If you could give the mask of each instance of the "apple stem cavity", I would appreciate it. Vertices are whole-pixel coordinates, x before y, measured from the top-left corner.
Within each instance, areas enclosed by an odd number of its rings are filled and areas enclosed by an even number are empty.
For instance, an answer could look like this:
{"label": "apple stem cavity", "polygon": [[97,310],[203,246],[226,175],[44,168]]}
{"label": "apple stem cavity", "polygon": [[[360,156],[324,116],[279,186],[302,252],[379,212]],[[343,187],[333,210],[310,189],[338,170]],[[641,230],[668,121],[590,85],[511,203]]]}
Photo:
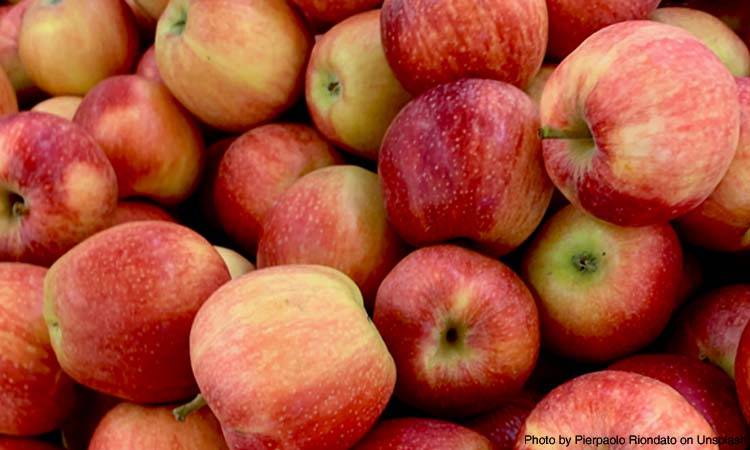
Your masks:
{"label": "apple stem cavity", "polygon": [[176,35],[182,35],[186,27],[188,16],[187,9],[184,7],[179,9],[177,20],[173,23],[170,30],[171,34]]}
{"label": "apple stem cavity", "polygon": [[550,127],[543,127],[539,129],[539,137],[542,139],[591,139],[591,135],[586,131],[566,130],[562,130]]}
{"label": "apple stem cavity", "polygon": [[25,203],[23,198],[19,195],[15,193],[11,193],[9,196],[9,202],[11,205],[11,213],[13,217],[18,218],[22,217],[28,214],[29,210]]}
{"label": "apple stem cavity", "polygon": [[184,422],[190,414],[191,414],[206,406],[207,404],[204,398],[200,393],[194,399],[187,403],[174,409],[173,410],[173,414],[176,420],[180,422]]}

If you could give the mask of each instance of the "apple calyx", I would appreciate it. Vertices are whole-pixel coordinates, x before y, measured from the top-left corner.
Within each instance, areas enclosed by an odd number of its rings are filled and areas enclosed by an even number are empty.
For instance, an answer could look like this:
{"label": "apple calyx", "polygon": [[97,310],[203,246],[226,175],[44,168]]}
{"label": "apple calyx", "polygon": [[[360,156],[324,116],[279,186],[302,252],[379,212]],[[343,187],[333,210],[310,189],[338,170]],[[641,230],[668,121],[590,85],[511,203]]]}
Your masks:
{"label": "apple calyx", "polygon": [[204,398],[200,393],[194,399],[187,403],[181,406],[174,408],[172,412],[176,420],[180,422],[184,422],[190,414],[206,406],[207,404]]}
{"label": "apple calyx", "polygon": [[596,255],[590,252],[584,252],[577,254],[573,255],[571,259],[572,263],[576,269],[580,273],[592,273],[597,271],[599,266],[599,261]]}
{"label": "apple calyx", "polygon": [[551,127],[543,127],[539,129],[539,137],[544,140],[545,139],[591,139],[591,136],[588,130],[564,130],[558,129]]}

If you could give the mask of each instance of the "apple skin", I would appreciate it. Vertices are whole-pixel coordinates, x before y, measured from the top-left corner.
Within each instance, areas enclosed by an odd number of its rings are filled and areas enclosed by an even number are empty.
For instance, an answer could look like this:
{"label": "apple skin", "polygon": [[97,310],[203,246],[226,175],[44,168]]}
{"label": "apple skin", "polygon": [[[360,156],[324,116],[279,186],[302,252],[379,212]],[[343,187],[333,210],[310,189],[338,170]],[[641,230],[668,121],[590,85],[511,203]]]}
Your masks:
{"label": "apple skin", "polygon": [[20,59],[18,47],[18,42],[22,20],[24,13],[33,0],[24,0],[15,5],[5,5],[1,6],[0,15],[0,65],[7,75],[14,89],[19,97],[23,98],[36,94],[36,89],[33,82],[30,78]]}
{"label": "apple skin", "polygon": [[317,449],[348,449],[370,429],[387,404],[393,390],[396,374],[395,365],[375,327],[368,318],[358,288],[347,276],[333,269],[320,266],[289,265],[254,271],[228,283],[211,296],[197,314],[190,336],[190,351],[193,370],[203,396],[221,424],[230,449],[272,448]]}
{"label": "apple skin", "polygon": [[577,48],[585,39],[601,29],[613,24],[621,22],[645,19],[659,4],[661,0],[625,0],[621,1],[601,0],[547,0],[549,20],[549,40],[546,54],[557,60],[562,60]]}
{"label": "apple skin", "polygon": [[381,13],[381,29],[383,45],[387,59],[396,76],[406,90],[415,95],[422,93],[433,87],[465,78],[482,78],[499,80],[524,88],[531,80],[542,64],[547,42],[547,9],[544,0],[507,0],[500,2],[461,0],[385,0]]}
{"label": "apple skin", "polygon": [[153,81],[159,82],[163,83],[156,60],[155,48],[152,44],[142,55],[136,67],[136,74]]}
{"label": "apple skin", "polygon": [[125,223],[138,221],[159,220],[177,223],[174,217],[164,210],[157,206],[143,201],[122,201],[118,203],[110,223],[110,228]]}
{"label": "apple skin", "polygon": [[83,99],[82,97],[76,96],[57,96],[41,101],[31,108],[32,111],[42,112],[59,116],[65,119],[72,121],[74,116]]}
{"label": "apple skin", "polygon": [[1,262],[0,267],[0,355],[0,434],[27,436],[45,433],[56,429],[72,410],[75,398],[73,382],[62,370],[55,358],[42,315],[44,277],[48,269],[23,263]]}
{"label": "apple skin", "polygon": [[100,83],[85,96],[74,117],[74,121],[91,134],[107,155],[118,177],[120,198],[137,197],[147,198],[168,206],[175,205],[185,200],[197,187],[204,163],[204,141],[197,124],[173,97],[163,84],[135,75],[122,75],[110,78]]}
{"label": "apple skin", "polygon": [[694,9],[678,7],[663,7],[655,10],[649,15],[649,19],[662,23],[679,27],[685,29],[696,37],[715,53],[715,54],[735,77],[746,77],[750,75],[750,53],[746,45],[738,35],[719,19],[705,12]]}
{"label": "apple skin", "polygon": [[211,126],[226,131],[245,131],[251,127],[274,118],[294,103],[303,91],[304,71],[313,41],[303,22],[285,0],[250,1],[212,0],[171,0],[157,24],[155,44],[157,64],[164,82],[179,101],[201,120]]}
{"label": "apple skin", "polygon": [[372,9],[377,8],[382,4],[382,0],[291,0],[291,2],[299,8],[303,14],[313,25],[322,26],[329,24],[337,24],[354,15]]}
{"label": "apple skin", "polygon": [[750,284],[739,284],[722,287],[708,292],[689,303],[676,319],[674,329],[668,344],[670,351],[708,361],[720,367],[731,377],[735,377],[735,358],[740,337],[750,318]]}
{"label": "apple skin", "polygon": [[[594,34],[559,65],[548,81],[542,96],[541,114],[545,167],[554,184],[570,201],[598,218],[623,226],[646,226],[665,222],[686,213],[704,201],[719,183],[727,171],[736,151],[739,137],[740,112],[737,85],[731,74],[708,48],[685,30],[651,21],[630,21],[612,25]],[[658,72],[650,62],[660,61]]]}
{"label": "apple skin", "polygon": [[[747,437],[747,428],[737,398],[734,381],[720,369],[710,364],[682,355],[658,354],[648,354],[628,357],[609,366],[609,370],[616,370],[636,373],[653,378],[669,385],[678,392],[699,412],[703,415],[718,436],[740,439],[744,442]],[[719,445],[720,450],[741,450],[746,448],[745,444],[728,445]]]}
{"label": "apple skin", "polygon": [[707,200],[678,220],[678,228],[683,238],[692,243],[709,249],[725,251],[740,251],[750,248],[750,195],[748,195],[750,171],[750,78],[736,78],[739,94],[741,113],[741,125],[739,142],[736,154],[725,176]]}
{"label": "apple skin", "polygon": [[213,203],[219,222],[229,237],[248,253],[255,254],[266,217],[282,194],[299,178],[314,170],[338,163],[341,159],[336,151],[313,128],[298,124],[270,124],[248,131],[233,142],[221,157],[212,188]]}
{"label": "apple skin", "polygon": [[60,448],[51,444],[45,442],[23,439],[19,439],[0,437],[0,450],[60,450]]}
{"label": "apple skin", "polygon": [[105,228],[116,207],[117,195],[117,180],[111,165],[98,145],[84,130],[69,121],[49,114],[33,112],[23,112],[0,120],[0,136],[4,137],[0,143],[0,211],[6,218],[0,226],[0,259],[20,261],[47,266],[72,247],[89,236]]}
{"label": "apple skin", "polygon": [[186,227],[163,221],[143,221],[124,224],[98,233],[69,251],[51,267],[45,280],[45,304],[44,315],[58,360],[65,371],[80,384],[112,396],[139,403],[161,403],[181,400],[196,394],[197,390],[190,368],[188,340],[191,324],[197,311],[210,294],[230,279],[229,273],[221,257],[206,240]]}
{"label": "apple skin", "polygon": [[145,406],[128,403],[120,403],[108,412],[102,419],[96,428],[87,450],[144,449],[198,450],[229,450],[222,434],[221,427],[209,408],[203,408],[189,415],[183,423],[175,420],[170,406]]}
{"label": "apple skin", "polygon": [[567,206],[550,218],[535,237],[523,257],[522,274],[538,301],[544,347],[567,357],[589,362],[603,362],[615,359],[637,350],[654,340],[665,328],[676,305],[678,288],[682,275],[682,253],[677,236],[668,223],[640,228],[619,227],[596,219],[572,206]]}
{"label": "apple skin", "polygon": [[458,238],[468,239],[488,253],[499,256],[513,250],[529,236],[541,221],[552,195],[552,186],[545,172],[540,150],[538,109],[524,93],[511,85],[491,80],[468,79],[434,88],[411,102],[400,112],[387,131],[379,156],[378,169],[389,219],[403,239],[415,246],[422,246]]}
{"label": "apple skin", "polygon": [[377,292],[373,320],[395,360],[398,376],[395,393],[401,401],[435,416],[468,416],[489,411],[520,390],[535,366],[540,346],[539,318],[533,296],[518,276],[503,263],[453,244],[421,248],[405,257],[384,279]]}
{"label": "apple skin", "polygon": [[525,391],[505,402],[499,407],[491,412],[467,421],[464,425],[488,438],[492,442],[493,450],[513,450],[518,434],[526,419],[541,398],[538,394]]}
{"label": "apple skin", "polygon": [[134,22],[128,7],[120,0],[97,0],[94,4],[87,0],[63,0],[59,1],[35,0],[29,6],[23,17],[18,44],[21,61],[29,76],[38,87],[52,95],[85,95],[94,85],[108,77],[128,72],[137,58],[138,37]]}
{"label": "apple skin", "polygon": [[376,160],[383,136],[395,116],[411,98],[395,77],[384,55],[380,33],[380,11],[371,11],[351,17],[336,25],[317,40],[312,52],[306,75],[306,97],[309,110],[316,127],[333,143],[364,158]]}
{"label": "apple skin", "polygon": [[540,69],[526,88],[525,91],[528,96],[532,99],[537,106],[541,104],[541,99],[544,88],[548,80],[556,68],[557,64],[544,64]]}
{"label": "apple skin", "polygon": [[266,218],[259,244],[256,262],[259,268],[290,264],[318,264],[336,268],[352,278],[363,293],[368,310],[372,308],[378,286],[389,272],[403,256],[405,250],[403,244],[387,220],[377,175],[361,167],[340,165],[318,169],[302,177],[284,192]]}
{"label": "apple skin", "polygon": [[0,117],[6,116],[19,112],[18,103],[14,89],[7,75],[0,69]]}
{"label": "apple skin", "polygon": [[219,246],[214,246],[214,247],[224,261],[228,269],[232,279],[238,278],[243,275],[254,270],[255,268],[251,262],[239,253],[231,249]]}
{"label": "apple skin", "polygon": [[740,338],[736,355],[736,390],[744,417],[750,423],[750,336],[749,327],[745,326]]}
{"label": "apple skin", "polygon": [[492,444],[480,434],[462,426],[452,423],[434,419],[422,418],[400,418],[380,421],[358,444],[354,446],[352,450],[379,450],[383,449],[396,450],[433,450],[440,449],[463,450],[493,450]]}
{"label": "apple skin", "polygon": [[[716,436],[710,424],[685,398],[667,384],[646,376],[629,372],[613,370],[604,370],[583,375],[561,385],[545,396],[531,412],[519,433],[515,448],[519,450],[544,449],[550,446],[525,442],[527,435],[540,437],[564,435],[570,437],[581,435],[601,438],[612,436],[625,436],[626,445],[613,445],[608,448],[637,448],[647,450],[670,448],[663,445],[627,445],[627,440],[630,435],[648,436],[665,435],[677,438],[684,437],[707,436],[712,438]],[[701,445],[695,444],[692,449],[719,450],[717,445]],[[595,446],[585,447],[579,442],[573,448],[595,448]]]}

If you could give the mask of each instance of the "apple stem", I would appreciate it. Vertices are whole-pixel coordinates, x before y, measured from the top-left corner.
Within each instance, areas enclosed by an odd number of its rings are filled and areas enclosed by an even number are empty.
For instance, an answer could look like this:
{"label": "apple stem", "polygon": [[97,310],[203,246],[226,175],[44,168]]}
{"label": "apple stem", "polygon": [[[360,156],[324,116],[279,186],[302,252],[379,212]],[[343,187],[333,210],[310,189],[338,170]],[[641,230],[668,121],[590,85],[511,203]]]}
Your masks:
{"label": "apple stem", "polygon": [[21,217],[27,214],[28,213],[28,209],[24,203],[20,202],[17,202],[13,204],[12,209],[12,213],[14,217]]}
{"label": "apple stem", "polygon": [[174,409],[173,410],[173,414],[176,420],[180,422],[184,422],[189,415],[198,410],[206,406],[207,404],[204,398],[200,393],[194,399],[187,403]]}
{"label": "apple stem", "polygon": [[543,127],[539,129],[539,137],[542,139],[590,139],[591,135],[585,132],[581,133],[573,131],[566,130],[562,130],[550,127]]}

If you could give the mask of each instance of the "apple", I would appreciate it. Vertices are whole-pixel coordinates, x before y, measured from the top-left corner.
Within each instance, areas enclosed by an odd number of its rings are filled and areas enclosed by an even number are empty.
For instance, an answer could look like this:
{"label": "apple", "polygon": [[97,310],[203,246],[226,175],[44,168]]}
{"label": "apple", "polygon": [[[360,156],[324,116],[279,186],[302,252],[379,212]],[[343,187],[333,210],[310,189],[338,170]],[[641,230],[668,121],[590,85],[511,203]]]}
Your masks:
{"label": "apple", "polygon": [[0,450],[60,450],[59,448],[49,443],[39,441],[24,439],[19,439],[3,437],[0,437]]}
{"label": "apple", "polygon": [[544,64],[540,69],[526,88],[525,91],[528,96],[533,100],[536,105],[540,105],[542,95],[545,85],[557,66],[556,64]]}
{"label": "apple", "polygon": [[299,179],[280,196],[275,206],[265,218],[256,261],[259,268],[290,264],[316,264],[329,266],[338,269],[353,279],[362,292],[368,309],[371,310],[377,289],[383,279],[402,257],[404,250],[402,243],[387,220],[377,175],[361,167],[348,165],[327,167],[315,170]]}
{"label": "apple", "polygon": [[213,203],[219,222],[229,237],[248,253],[254,254],[267,216],[281,195],[300,177],[314,170],[340,162],[338,154],[313,128],[299,124],[270,124],[250,130],[234,141],[221,158],[216,173],[212,189]]}
{"label": "apple", "polygon": [[734,78],[713,53],[691,34],[679,28],[651,21],[631,21],[612,25],[594,34],[559,65],[548,81],[542,96],[541,113],[544,158],[547,171],[554,183],[570,201],[598,218],[623,226],[644,226],[662,223],[684,214],[704,201],[716,187],[726,173],[737,149],[740,119],[738,91]]}
{"label": "apple", "polygon": [[745,77],[750,76],[750,53],[746,45],[738,35],[719,19],[707,13],[694,9],[679,7],[663,7],[655,10],[648,16],[651,20],[685,29],[696,37],[710,49],[711,49],[735,77]]}
{"label": "apple", "polygon": [[160,75],[170,90],[190,111],[207,124],[226,131],[244,131],[257,124],[273,119],[295,102],[302,91],[305,68],[312,43],[312,39],[303,22],[285,0],[247,1],[171,0],[157,24],[155,44],[156,57]]}
{"label": "apple", "polygon": [[14,89],[7,75],[0,69],[0,117],[7,116],[18,112],[18,103]]}
{"label": "apple", "polygon": [[192,414],[183,422],[179,422],[173,417],[171,408],[167,406],[146,406],[129,403],[120,403],[108,412],[96,427],[87,450],[140,449],[205,450],[229,450],[221,433],[221,428],[215,417],[207,407]]}
{"label": "apple", "polygon": [[84,95],[97,83],[110,76],[128,72],[133,64],[137,55],[138,37],[133,19],[125,3],[120,0],[98,0],[92,4],[89,0],[33,0],[24,14],[18,40],[19,55],[24,68],[35,85],[52,95]]}
{"label": "apple", "polygon": [[406,450],[434,450],[439,449],[462,450],[492,450],[493,446],[487,439],[477,432],[456,424],[435,419],[406,417],[381,421],[352,450],[379,450],[383,449]]}
{"label": "apple", "polygon": [[[693,438],[693,444],[682,448],[717,450],[717,446],[710,442],[717,437],[708,421],[681,394],[665,383],[640,374],[615,370],[604,370],[583,375],[557,387],[544,397],[531,412],[519,434],[515,450],[524,450],[566,447],[571,444],[574,448],[609,448],[654,450],[664,448],[677,448],[681,438]],[[573,440],[566,445],[558,440],[561,435]],[[551,439],[558,441],[551,444]]]}
{"label": "apple", "polygon": [[83,99],[82,97],[76,96],[57,96],[41,101],[31,108],[32,111],[42,112],[56,115],[65,119],[72,121],[74,116]]}
{"label": "apple", "polygon": [[719,18],[741,37],[747,36],[746,42],[750,43],[750,34],[746,34],[750,29],[750,6],[747,2],[732,0],[664,0],[663,5],[670,5],[683,6],[704,11]]}
{"label": "apple", "polygon": [[547,0],[549,19],[549,40],[546,54],[557,60],[562,60],[577,48],[587,38],[597,31],[615,23],[645,19],[659,4],[661,0]]}
{"label": "apple", "polygon": [[400,400],[434,416],[467,416],[486,412],[499,406],[512,395],[520,391],[533,369],[539,352],[540,338],[538,313],[532,294],[517,275],[501,262],[455,245],[439,245],[420,249],[406,256],[384,279],[377,292],[373,320],[395,360],[398,375],[395,393]]}
{"label": "apple", "polygon": [[163,84],[135,75],[122,75],[107,79],[99,84],[85,96],[74,117],[74,121],[91,134],[107,155],[115,170],[119,183],[119,194],[121,198],[138,197],[147,198],[165,205],[175,205],[185,200],[197,187],[204,163],[204,145],[202,136],[195,122],[171,95]]}
{"label": "apple", "polygon": [[188,228],[165,221],[143,221],[124,224],[103,231],[81,243],[63,256],[51,267],[45,281],[45,299],[44,314],[55,353],[65,372],[82,385],[125,400],[141,403],[160,403],[180,400],[195,394],[197,390],[190,366],[188,339],[193,318],[204,301],[220,286],[229,280],[229,273],[221,257],[205,239]]}
{"label": "apple", "polygon": [[130,222],[149,220],[159,220],[171,222],[177,221],[167,212],[155,205],[141,201],[122,201],[118,203],[110,223],[110,227]]}
{"label": "apple", "polygon": [[491,80],[467,79],[434,88],[411,102],[400,112],[387,131],[379,156],[378,169],[389,219],[403,239],[417,247],[459,238],[467,239],[494,256],[506,254],[525,241],[541,221],[552,195],[552,186],[544,170],[538,133],[539,125],[538,109],[527,95],[511,85]]}
{"label": "apple", "polygon": [[3,350],[0,360],[0,434],[23,436],[41,434],[56,429],[72,410],[74,402],[74,384],[62,370],[54,357],[42,315],[44,277],[48,269],[22,263],[0,262],[0,346]]}
{"label": "apple", "polygon": [[676,320],[674,329],[667,346],[671,351],[703,360],[707,360],[723,369],[733,379],[735,375],[735,358],[739,341],[743,330],[750,319],[750,284],[739,284],[721,287],[708,292],[689,303]]}
{"label": "apple", "polygon": [[314,25],[338,24],[349,17],[362,12],[379,7],[383,0],[291,0],[291,2],[299,8],[307,19]]}
{"label": "apple", "polygon": [[317,128],[330,140],[337,145],[365,158],[376,160],[382,139],[393,118],[410,99],[410,95],[406,92],[395,77],[384,55],[380,33],[380,11],[371,11],[356,15],[336,25],[321,37],[315,44],[307,70],[305,90],[308,108]]}
{"label": "apple", "polygon": [[341,272],[322,266],[288,265],[254,271],[228,283],[213,294],[197,314],[190,335],[190,353],[193,371],[205,401],[221,423],[229,447],[233,449],[265,448],[324,449],[329,450],[348,449],[369,430],[385,407],[394,387],[396,374],[395,365],[375,327],[368,318],[357,286]]}
{"label": "apple", "polygon": [[706,201],[680,218],[678,222],[678,228],[681,234],[687,241],[710,249],[726,251],[737,251],[750,249],[750,197],[747,193],[750,185],[747,180],[750,175],[750,78],[737,78],[737,83],[741,108],[741,131],[736,155],[729,167],[728,171],[717,187]]}
{"label": "apple", "polygon": [[551,217],[536,236],[523,257],[522,273],[538,300],[544,344],[547,348],[567,357],[590,362],[603,362],[615,359],[642,348],[661,334],[676,306],[678,287],[683,273],[681,247],[675,232],[668,223],[639,228],[620,227],[594,218],[572,206],[567,206]]}
{"label": "apple", "polygon": [[247,259],[239,253],[231,249],[219,246],[214,246],[214,247],[224,261],[229,271],[231,279],[235,279],[255,269],[254,265]]}
{"label": "apple", "polygon": [[736,356],[736,390],[743,414],[747,421],[750,421],[750,332],[746,331],[750,328],[746,326],[741,335],[738,345]]}
{"label": "apple", "polygon": [[609,366],[610,370],[628,371],[653,378],[669,385],[682,395],[695,409],[701,413],[711,426],[718,437],[730,438],[735,441],[720,445],[721,450],[746,449],[747,429],[737,398],[733,380],[720,369],[714,366],[683,355],[656,354],[630,356]]}
{"label": "apple", "polygon": [[24,0],[15,5],[3,5],[0,14],[0,65],[8,77],[14,89],[18,95],[23,98],[33,95],[36,90],[33,82],[30,78],[20,59],[18,47],[18,40],[23,16],[26,10],[33,0]]}
{"label": "apple", "polygon": [[382,8],[381,23],[382,41],[386,57],[397,78],[408,91],[416,95],[436,86],[465,78],[484,78],[500,80],[523,88],[530,82],[542,64],[547,42],[548,19],[545,0],[511,0],[477,3],[472,0],[385,0]]}
{"label": "apple", "polygon": [[163,81],[160,75],[156,60],[155,47],[152,45],[143,53],[137,65],[136,74],[148,79],[158,82],[163,82]]}
{"label": "apple", "polygon": [[513,450],[518,434],[526,419],[541,397],[537,394],[526,391],[515,396],[490,413],[472,419],[464,424],[469,428],[483,435],[492,442],[493,450]]}
{"label": "apple", "polygon": [[91,137],[83,129],[69,121],[46,113],[24,112],[0,120],[0,216],[0,260],[17,260],[46,266],[82,240],[106,227],[116,207],[117,193],[117,182],[115,174],[106,156]]}

